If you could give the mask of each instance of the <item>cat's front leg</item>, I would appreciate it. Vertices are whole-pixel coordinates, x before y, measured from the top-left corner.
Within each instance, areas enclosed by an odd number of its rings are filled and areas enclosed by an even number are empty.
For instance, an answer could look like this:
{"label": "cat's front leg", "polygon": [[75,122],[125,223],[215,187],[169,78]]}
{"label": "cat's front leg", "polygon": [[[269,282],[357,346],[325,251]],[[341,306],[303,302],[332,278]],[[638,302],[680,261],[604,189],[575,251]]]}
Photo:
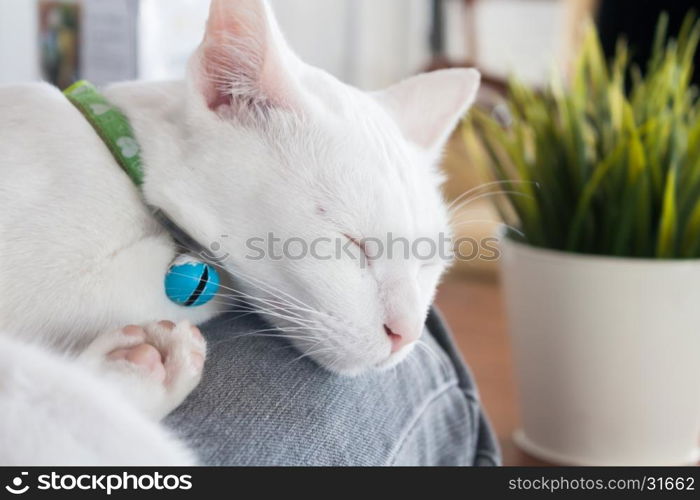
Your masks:
{"label": "cat's front leg", "polygon": [[130,325],[118,330],[98,336],[79,356],[79,360],[87,365],[116,387],[130,401],[139,409],[151,416],[160,419],[177,407],[196,386],[200,381],[206,354],[206,344],[199,329],[186,321],[175,324],[169,321],[161,321],[143,326]]}

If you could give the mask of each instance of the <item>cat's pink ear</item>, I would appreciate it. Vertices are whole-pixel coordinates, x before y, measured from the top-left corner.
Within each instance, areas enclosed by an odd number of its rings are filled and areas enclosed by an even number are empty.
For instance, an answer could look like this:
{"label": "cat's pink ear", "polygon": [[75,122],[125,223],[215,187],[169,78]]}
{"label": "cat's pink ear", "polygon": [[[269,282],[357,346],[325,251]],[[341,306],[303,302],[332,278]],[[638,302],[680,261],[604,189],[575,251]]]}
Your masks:
{"label": "cat's pink ear", "polygon": [[238,108],[240,104],[252,104],[270,106],[292,106],[296,98],[295,94],[296,88],[291,69],[296,60],[283,39],[270,8],[264,0],[212,0],[204,38],[191,62],[190,77],[212,110],[218,110],[223,106]]}
{"label": "cat's pink ear", "polygon": [[437,151],[442,147],[461,118],[474,101],[480,82],[480,73],[474,69],[447,69],[421,74],[407,79],[377,94],[380,101],[395,119],[406,138],[422,148],[431,151]]}

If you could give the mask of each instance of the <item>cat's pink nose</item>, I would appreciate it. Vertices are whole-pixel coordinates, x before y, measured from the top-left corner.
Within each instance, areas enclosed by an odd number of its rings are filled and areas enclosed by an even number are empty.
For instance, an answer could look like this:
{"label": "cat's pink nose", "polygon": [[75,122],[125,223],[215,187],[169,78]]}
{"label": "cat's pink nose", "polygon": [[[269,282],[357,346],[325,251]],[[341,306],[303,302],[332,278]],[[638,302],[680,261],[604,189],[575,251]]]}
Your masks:
{"label": "cat's pink nose", "polygon": [[393,328],[386,324],[384,324],[384,329],[391,342],[391,352],[394,353],[413,342],[417,339],[417,335],[411,334],[409,329],[399,329],[394,326]]}

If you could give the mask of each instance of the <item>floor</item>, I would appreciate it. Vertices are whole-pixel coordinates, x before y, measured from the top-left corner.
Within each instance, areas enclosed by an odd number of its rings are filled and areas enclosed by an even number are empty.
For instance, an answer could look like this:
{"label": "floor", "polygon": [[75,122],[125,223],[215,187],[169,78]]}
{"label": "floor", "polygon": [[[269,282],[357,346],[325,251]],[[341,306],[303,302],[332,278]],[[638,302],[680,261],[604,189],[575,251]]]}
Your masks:
{"label": "floor", "polygon": [[512,434],[518,425],[518,411],[509,341],[506,328],[506,321],[499,285],[492,281],[479,281],[449,280],[441,285],[436,301],[454,335],[460,349],[475,376],[486,411],[497,433],[502,450],[504,465],[549,465],[526,454],[517,448],[512,440]]}

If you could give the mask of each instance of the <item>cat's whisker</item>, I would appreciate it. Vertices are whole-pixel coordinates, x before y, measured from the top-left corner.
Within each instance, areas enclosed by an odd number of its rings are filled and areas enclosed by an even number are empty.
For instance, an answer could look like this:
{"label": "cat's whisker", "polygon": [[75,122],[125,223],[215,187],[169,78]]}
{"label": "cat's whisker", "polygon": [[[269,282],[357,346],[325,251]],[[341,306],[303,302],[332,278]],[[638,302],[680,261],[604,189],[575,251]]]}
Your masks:
{"label": "cat's whisker", "polygon": [[516,227],[499,220],[493,219],[468,219],[470,220],[461,221],[457,224],[453,224],[451,227],[455,229],[462,226],[474,223],[492,223],[495,225],[503,226],[523,237],[526,235],[521,230]]}
{"label": "cat's whisker", "polygon": [[[212,348],[223,345],[231,343],[241,339],[243,337],[242,335],[232,336],[233,337],[223,339],[219,339],[209,344],[210,348]],[[279,342],[273,349],[285,350],[296,349],[292,343],[286,342]],[[286,337],[278,336],[279,339],[283,339]],[[264,333],[261,337],[266,336]],[[266,335],[268,336],[273,336],[275,335]],[[253,334],[251,337],[255,337]]]}
{"label": "cat's whisker", "polygon": [[270,284],[239,270],[232,275],[238,277],[240,276],[249,281],[253,281],[257,283],[258,288],[267,288],[268,292],[272,295],[282,300],[286,300],[278,294],[286,296],[303,307],[309,308],[310,310],[314,310],[314,308],[300,299],[299,299],[280,289]]}
{"label": "cat's whisker", "polygon": [[[305,342],[309,341],[308,337],[283,334],[285,332],[279,331],[277,334],[273,333],[261,333],[269,330],[263,330],[260,332],[252,332],[240,335],[235,338],[261,337],[266,337],[282,339],[288,339],[297,340]],[[308,342],[316,344],[318,342]]]}
{"label": "cat's whisker", "polygon": [[235,298],[240,297],[270,305],[276,309],[273,310],[265,307],[259,303],[249,304],[250,308],[250,312],[258,311],[262,312],[264,311],[272,313],[283,314],[288,320],[306,324],[311,322],[311,320],[305,319],[299,314],[295,313],[295,310],[289,307],[281,306],[276,304],[266,300],[229,287],[224,287],[225,289],[235,293],[223,295],[219,295],[219,297],[225,297],[235,299],[228,302],[224,300],[218,299],[217,303],[225,305],[232,305],[241,307],[239,302]]}
{"label": "cat's whisker", "polygon": [[[280,296],[280,299],[284,301],[288,304],[287,308],[289,312],[297,312],[301,313],[304,312],[317,315],[326,318],[331,318],[328,314],[313,308],[309,307],[303,307],[290,303]],[[253,286],[256,286],[264,291],[263,286],[271,287],[276,290],[278,290],[270,285],[265,283],[260,280],[257,280],[258,283],[252,283]],[[280,290],[280,292],[298,301],[299,303],[304,304],[304,302],[300,300],[293,297],[285,292]]]}
{"label": "cat's whisker", "polygon": [[[246,309],[250,311],[270,311],[282,313],[286,313],[286,309],[274,306],[267,306],[263,304],[259,304],[251,303],[246,300],[237,298],[230,296],[219,296],[213,299],[213,302],[222,305],[235,307],[241,310]],[[295,315],[290,315],[290,317],[300,320],[305,319]]]}
{"label": "cat's whisker", "polygon": [[486,198],[491,196],[508,195],[517,196],[521,196],[527,198],[533,199],[533,196],[519,191],[511,190],[499,190],[480,194],[469,198],[460,203],[452,208],[447,214],[451,217],[459,213],[459,211],[468,205],[480,199]]}
{"label": "cat's whisker", "polygon": [[250,299],[255,300],[269,304],[277,306],[289,306],[293,305],[291,302],[281,299],[276,300],[252,295],[242,291],[242,290],[235,289],[230,287],[222,286],[225,289],[236,293]]}
{"label": "cat's whisker", "polygon": [[[307,312],[317,314],[321,314],[319,311],[307,309],[299,306],[283,299],[281,303],[274,300],[267,299],[250,295],[241,291],[237,291],[240,296],[275,307],[284,311],[288,314],[296,316],[300,319],[304,319],[302,312]],[[256,306],[259,304],[253,304]]]}
{"label": "cat's whisker", "polygon": [[[241,290],[237,289],[218,283],[218,287],[224,290],[232,292],[237,295],[243,296],[250,299],[268,302],[270,300],[259,297],[254,296],[246,293]],[[175,276],[190,277],[186,273],[170,272]],[[208,279],[204,281],[208,285],[214,282]],[[287,301],[284,302],[287,303]]]}
{"label": "cat's whisker", "polygon": [[482,189],[487,188],[498,185],[526,184],[532,184],[538,186],[538,182],[516,179],[509,180],[500,180],[492,181],[480,184],[465,191],[455,198],[450,203],[447,207],[448,212],[461,200],[466,196],[467,197],[471,194],[476,192]]}
{"label": "cat's whisker", "polygon": [[[253,296],[242,291],[226,286],[222,284],[219,284],[219,287],[227,291],[233,292],[234,296],[239,296],[248,299],[260,302],[282,308],[285,305],[293,305],[286,302],[280,305],[271,300],[260,297]],[[187,276],[183,273],[172,272],[174,275]],[[287,313],[294,314],[294,311],[288,310]],[[299,314],[295,314],[299,319],[303,319]],[[206,284],[211,283],[211,281],[207,279]]]}
{"label": "cat's whisker", "polygon": [[[234,277],[245,280],[251,285],[256,287],[278,299],[281,303],[268,299],[252,295],[241,290],[220,284],[219,286],[225,290],[233,293],[229,296],[240,297],[256,302],[252,307],[260,307],[261,312],[264,309],[257,303],[261,303],[274,307],[279,311],[268,311],[269,314],[277,313],[285,315],[287,320],[292,320],[292,316],[296,317],[296,323],[302,324],[306,324],[312,321],[303,317],[301,313],[305,312],[327,318],[329,315],[310,306],[299,299],[259,279],[238,271]],[[280,293],[296,301],[301,305],[296,304],[284,298]]]}
{"label": "cat's whisker", "polygon": [[[310,320],[306,319],[302,316],[287,308],[279,306],[265,306],[261,304],[251,304],[248,302],[243,302],[249,305],[248,306],[249,312],[263,311],[274,312],[279,314],[283,314],[290,319],[294,319],[298,322],[310,323]],[[242,308],[245,306],[239,306],[241,301],[230,302],[230,306],[238,306]]]}
{"label": "cat's whisker", "polygon": [[[246,308],[252,311],[265,310],[285,312],[287,311],[286,309],[278,306],[269,306],[264,304],[252,303],[244,297],[239,297],[231,295],[221,295],[214,299],[215,303],[225,305],[234,306],[242,309]],[[298,319],[304,319],[297,315],[293,315]]]}
{"label": "cat's whisker", "polygon": [[[283,309],[290,313],[307,313],[314,314],[319,316],[328,318],[329,316],[328,314],[318,310],[314,309],[310,309],[303,307],[287,302],[285,306],[277,306]],[[296,314],[301,318],[303,318],[303,314]]]}
{"label": "cat's whisker", "polygon": [[316,322],[310,321],[302,321],[295,317],[288,316],[278,311],[274,311],[262,309],[253,309],[245,308],[241,309],[231,308],[226,308],[225,312],[233,313],[242,312],[248,314],[259,314],[277,318],[297,325],[301,328],[304,328],[308,330],[327,331],[327,329],[318,327]]}

